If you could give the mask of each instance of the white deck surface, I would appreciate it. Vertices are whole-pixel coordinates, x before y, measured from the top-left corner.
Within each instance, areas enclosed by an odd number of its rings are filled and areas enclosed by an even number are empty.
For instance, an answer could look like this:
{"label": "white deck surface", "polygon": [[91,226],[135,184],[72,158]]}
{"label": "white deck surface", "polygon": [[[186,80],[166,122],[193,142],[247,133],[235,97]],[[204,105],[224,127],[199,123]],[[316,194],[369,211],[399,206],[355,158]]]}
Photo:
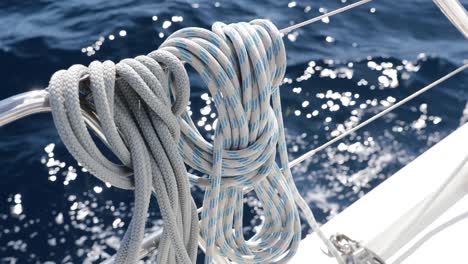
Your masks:
{"label": "white deck surface", "polygon": [[[468,196],[464,196],[468,190],[468,165],[466,164],[454,180],[423,210],[424,200],[437,190],[468,153],[468,124],[466,124],[433,147],[327,223],[323,227],[327,235],[342,233],[362,243],[385,259],[386,263],[468,263]],[[302,240],[298,253],[291,263],[318,263],[323,264],[336,262],[321,252],[322,245],[314,233]],[[414,216],[422,211],[426,213],[423,218]]]}

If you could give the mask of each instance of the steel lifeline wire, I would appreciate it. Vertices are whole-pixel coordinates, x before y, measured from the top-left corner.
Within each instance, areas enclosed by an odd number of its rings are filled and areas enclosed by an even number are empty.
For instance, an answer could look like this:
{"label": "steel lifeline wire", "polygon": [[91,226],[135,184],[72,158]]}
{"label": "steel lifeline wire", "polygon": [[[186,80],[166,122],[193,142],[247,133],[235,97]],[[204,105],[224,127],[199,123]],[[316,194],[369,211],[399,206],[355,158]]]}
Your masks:
{"label": "steel lifeline wire", "polygon": [[[312,212],[297,190],[289,170],[279,90],[286,68],[286,54],[280,31],[269,20],[255,20],[249,23],[224,24],[215,22],[211,31],[200,28],[185,28],[174,33],[155,51],[147,55],[123,60],[117,64],[107,61],[103,63],[95,61],[88,66],[76,65],[54,74],[50,82],[50,100],[54,121],[62,140],[72,155],[96,177],[119,188],[135,190],[135,204],[132,218],[114,260],[117,263],[135,263],[139,258],[151,193],[156,196],[164,223],[162,237],[158,240],[157,259],[159,263],[192,263],[196,261],[198,235],[206,244],[205,263],[212,263],[215,254],[238,263],[276,263],[288,261],[296,252],[301,238],[301,223],[299,211],[337,259],[341,262],[341,257],[325,235],[321,232]],[[186,111],[190,90],[188,76],[182,61],[194,68],[209,88],[218,115],[213,143],[205,140]],[[115,164],[105,157],[92,140],[80,111],[79,94],[79,79],[88,73],[92,99],[109,147],[122,164]],[[264,209],[263,222],[253,237],[247,240],[243,236],[243,198],[248,191],[254,191]],[[189,178],[206,190],[199,220],[196,207],[189,191]],[[184,163],[209,177],[188,176]],[[278,154],[280,159],[279,165],[274,161]]]}

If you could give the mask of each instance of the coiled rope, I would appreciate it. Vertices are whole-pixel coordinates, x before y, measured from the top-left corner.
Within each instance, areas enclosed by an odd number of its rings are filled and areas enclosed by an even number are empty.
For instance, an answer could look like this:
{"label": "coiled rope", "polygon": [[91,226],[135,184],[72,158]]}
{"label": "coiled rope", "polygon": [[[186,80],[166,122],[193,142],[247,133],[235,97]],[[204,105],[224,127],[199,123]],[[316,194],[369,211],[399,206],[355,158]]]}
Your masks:
{"label": "coiled rope", "polygon": [[[135,204],[134,215],[125,235],[115,261],[119,263],[134,263],[138,258],[138,251],[142,239],[151,190],[156,195],[164,222],[163,236],[159,243],[158,263],[187,263],[195,261],[198,230],[206,245],[205,263],[212,263],[214,254],[218,254],[232,261],[242,263],[265,263],[286,262],[296,253],[301,237],[300,209],[308,222],[339,261],[339,254],[320,229],[311,211],[296,188],[289,168],[279,90],[286,68],[286,54],[280,31],[268,20],[255,20],[249,23],[224,24],[215,22],[211,31],[199,28],[186,28],[173,33],[155,52],[132,59],[126,59],[115,65],[111,62],[94,62],[87,68],[83,66],[72,66],[69,70],[57,72],[52,78],[50,86],[52,111],[60,136],[73,156],[95,176],[120,188],[135,189]],[[186,111],[189,93],[188,76],[180,60],[185,61],[199,73],[209,89],[218,113],[213,144],[205,140]],[[90,85],[96,110],[111,149],[125,166],[116,165],[104,157],[93,142],[86,129],[80,110],[78,94],[79,77],[90,74]],[[261,203],[264,213],[262,224],[253,237],[247,240],[243,237],[243,196],[253,190]],[[192,181],[205,189],[203,206],[201,210],[199,231],[195,205],[189,194],[187,175],[182,159],[187,165],[209,177],[189,176]],[[279,152],[280,165],[274,160]],[[179,156],[174,145],[178,144]]]}
{"label": "coiled rope", "polygon": [[[179,151],[188,165],[201,172],[209,175],[209,181],[198,178],[197,183],[206,188],[200,224],[201,235],[206,241],[206,263],[211,263],[213,254],[220,254],[232,261],[242,263],[269,263],[286,261],[294,255],[301,239],[301,226],[298,205],[309,224],[319,235],[336,257],[340,255],[322,233],[311,211],[296,189],[289,169],[280,98],[279,87],[282,83],[286,67],[286,53],[280,32],[269,20],[255,20],[249,23],[239,23],[227,25],[218,22],[213,25],[212,31],[199,28],[185,28],[174,33],[161,45],[161,49],[169,51],[192,66],[201,76],[208,87],[217,110],[218,116],[213,145],[204,139],[187,113],[183,114],[183,121],[181,125],[182,136],[179,142]],[[265,215],[261,227],[253,237],[246,241],[243,236],[243,198],[247,189],[253,189],[263,207]],[[282,171],[275,161],[277,145]]]}
{"label": "coiled rope", "polygon": [[[144,232],[151,192],[156,196],[164,223],[163,233],[158,250],[158,263],[194,263],[197,255],[198,221],[196,206],[190,194],[186,168],[175,146],[180,136],[180,131],[177,117],[184,111],[189,99],[189,83],[187,74],[181,62],[173,55],[164,51],[155,51],[146,56],[140,56],[134,59],[125,59],[116,65],[109,61],[103,63],[93,62],[87,67],[75,65],[65,71],[60,71],[54,74],[49,85],[51,106],[55,124],[62,140],[72,155],[96,177],[117,187],[125,189],[134,189],[135,203],[132,219],[128,227],[116,256],[115,263],[136,263],[139,258],[139,251]],[[99,150],[91,138],[80,113],[79,94],[79,78],[85,74],[89,74],[89,83],[97,113],[105,136],[112,151],[125,166],[116,164],[107,159]],[[171,94],[176,100],[171,104]],[[168,69],[168,73],[164,73],[163,66]],[[117,81],[116,74],[120,77]]]}

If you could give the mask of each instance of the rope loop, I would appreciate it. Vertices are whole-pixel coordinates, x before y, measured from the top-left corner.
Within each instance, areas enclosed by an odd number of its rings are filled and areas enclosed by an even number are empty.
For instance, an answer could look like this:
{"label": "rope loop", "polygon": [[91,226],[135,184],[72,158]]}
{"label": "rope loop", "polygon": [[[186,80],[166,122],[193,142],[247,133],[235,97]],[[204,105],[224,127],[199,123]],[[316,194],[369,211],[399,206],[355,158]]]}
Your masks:
{"label": "rope loop", "polygon": [[[198,224],[197,208],[190,194],[187,172],[183,162],[175,147],[180,137],[180,128],[178,119],[185,110],[188,103],[190,91],[188,76],[181,61],[169,52],[157,50],[146,56],[139,56],[134,59],[125,59],[117,64],[108,61],[102,62],[94,61],[89,66],[75,65],[66,70],[60,71],[53,75],[49,84],[50,100],[54,121],[62,140],[72,155],[91,173],[103,181],[124,189],[134,189],[135,195],[133,215],[115,258],[115,263],[136,263],[139,258],[151,193],[156,196],[164,223],[163,239],[159,240],[158,263],[195,263],[197,254]],[[80,77],[89,74],[89,85],[93,103],[109,148],[123,164],[117,164],[108,159],[98,148],[87,130],[80,110],[79,91]]]}
{"label": "rope loop", "polygon": [[[206,243],[206,252],[205,263],[211,263],[215,254],[223,256],[234,262],[245,263],[271,263],[287,261],[296,252],[301,236],[299,213],[290,190],[289,184],[275,161],[277,147],[286,149],[284,145],[279,145],[282,126],[278,121],[280,110],[272,104],[273,96],[279,96],[278,86],[283,82],[286,65],[286,54],[280,33],[272,23],[266,20],[255,20],[249,23],[226,24],[218,22],[213,25],[212,31],[196,28],[186,28],[173,33],[159,48],[170,52],[186,62],[198,72],[207,86],[217,110],[218,118],[215,122],[215,136],[213,144],[205,140],[187,113],[183,115],[180,123],[182,136],[179,142],[179,150],[187,165],[204,174],[209,174],[208,178],[193,176],[194,182],[205,188],[205,193],[200,226],[201,236]],[[264,212],[261,228],[248,240],[243,238],[243,200],[247,189],[253,189],[261,204]]]}

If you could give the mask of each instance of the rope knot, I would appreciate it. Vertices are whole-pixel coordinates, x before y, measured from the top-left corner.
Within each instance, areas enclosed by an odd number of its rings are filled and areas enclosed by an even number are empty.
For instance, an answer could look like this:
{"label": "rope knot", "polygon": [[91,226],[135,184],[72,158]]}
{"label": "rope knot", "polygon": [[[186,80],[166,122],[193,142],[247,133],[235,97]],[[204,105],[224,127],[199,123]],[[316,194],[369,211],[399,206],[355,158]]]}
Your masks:
{"label": "rope knot", "polygon": [[[187,164],[203,173],[210,174],[214,164],[218,161],[221,165],[223,187],[238,186],[252,186],[267,175],[275,158],[275,147],[278,141],[278,125],[276,121],[275,112],[270,105],[273,92],[282,82],[286,66],[285,52],[280,33],[272,23],[266,20],[255,20],[249,23],[238,23],[228,25],[218,22],[213,25],[212,31],[199,28],[186,28],[173,33],[159,48],[172,53],[192,66],[201,76],[207,85],[218,112],[218,118],[215,124],[215,144],[208,143],[197,130],[193,130],[192,121],[188,114],[182,116],[181,129],[183,135],[178,147]],[[208,181],[197,179],[205,187]],[[216,154],[215,148],[220,148],[222,153]]]}
{"label": "rope knot", "polygon": [[[249,23],[222,24],[218,22],[214,24],[211,31],[198,28],[186,28],[173,33],[159,48],[168,51],[185,61],[197,71],[208,88],[217,110],[218,118],[215,122],[215,135],[212,143],[203,138],[188,113],[182,114],[179,150],[187,165],[204,174],[209,178],[192,176],[194,182],[205,188],[205,194],[200,224],[201,236],[206,244],[206,252],[205,263],[211,263],[215,254],[223,256],[234,262],[245,263],[269,263],[286,260],[294,255],[301,237],[301,227],[297,208],[290,190],[291,181],[283,175],[275,161],[278,145],[283,167],[287,159],[278,86],[282,83],[286,67],[286,56],[281,34],[271,22],[266,20],[255,20]],[[248,242],[243,239],[242,218],[244,193],[254,191],[265,210],[262,227]]]}

